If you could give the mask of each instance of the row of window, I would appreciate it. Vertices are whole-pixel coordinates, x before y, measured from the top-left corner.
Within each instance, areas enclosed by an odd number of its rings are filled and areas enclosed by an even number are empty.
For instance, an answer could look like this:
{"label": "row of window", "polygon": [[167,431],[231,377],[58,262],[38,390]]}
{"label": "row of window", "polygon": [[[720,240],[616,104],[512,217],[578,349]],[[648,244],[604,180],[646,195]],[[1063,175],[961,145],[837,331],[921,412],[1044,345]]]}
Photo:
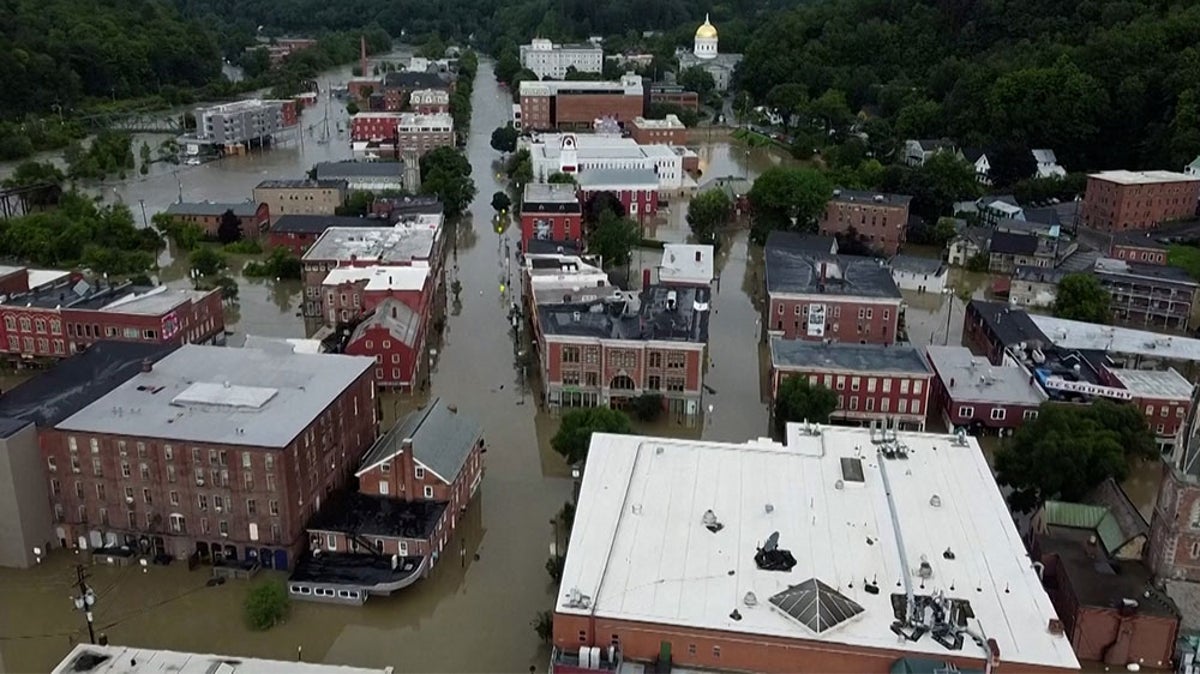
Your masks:
{"label": "row of window", "polygon": [[892,389],[892,382],[897,381],[899,394],[908,394],[911,388],[912,394],[922,394],[924,381],[919,379],[896,379],[889,377],[881,378],[824,374],[826,375],[809,374],[809,382],[813,385],[822,384],[827,388],[844,391],[849,379],[850,391],[859,391],[865,383],[867,393],[875,393],[877,386],[884,393],[890,393]]}
{"label": "row of window", "polygon": [[[906,399],[900,399],[897,404],[897,414],[921,414],[922,408],[921,400],[917,399],[910,401]],[[848,408],[844,395],[838,394],[838,409],[853,411],[859,411],[859,396],[850,396]],[[891,398],[881,398],[879,404],[879,413],[891,413]],[[874,412],[876,398],[866,396],[864,406],[864,412]]]}
{"label": "row of window", "polygon": [[[990,409],[990,419],[994,421],[1001,421],[1005,420],[1007,416],[1007,412],[1006,408],[1000,407],[994,407]],[[967,406],[960,406],[958,412],[959,419],[970,419],[975,417],[975,407]],[[1024,410],[1022,417],[1025,421],[1037,419],[1038,414],[1038,410]]]}
{"label": "row of window", "polygon": [[[860,307],[858,310],[858,320],[869,320],[873,319],[874,311],[872,307]],[[798,304],[793,306],[793,315],[800,316],[806,315],[807,305]],[[834,318],[841,318],[841,306],[837,304],[833,304],[831,312]],[[882,320],[890,320],[890,309],[882,308]],[[784,303],[777,304],[777,314],[784,315],[785,308]],[[817,305],[823,309],[826,305]]]}
{"label": "row of window", "polygon": [[[685,353],[677,351],[649,351],[646,355],[647,367],[653,369],[661,369],[666,364],[667,369],[682,369],[686,367],[687,357]],[[561,348],[561,362],[565,364],[576,364],[582,362],[593,365],[598,364],[600,351],[599,347],[595,346],[582,347],[564,344]],[[613,367],[633,368],[637,366],[638,351],[634,349],[609,349],[606,354],[607,363]]]}
{"label": "row of window", "polygon": [[6,331],[15,331],[19,323],[21,331],[28,332],[32,330],[39,334],[46,334],[49,325],[49,333],[56,335],[62,334],[62,325],[60,319],[54,318],[48,321],[43,318],[39,318],[31,320],[29,317],[23,316],[18,319],[11,315],[6,315],[4,319]]}
{"label": "row of window", "polygon": [[[215,512],[233,512],[233,499],[218,495],[211,495],[211,501]],[[94,487],[97,500],[103,503],[107,502],[107,488],[105,483],[96,483]],[[198,511],[208,511],[210,499],[208,494],[198,494],[196,498]],[[135,488],[127,485],[124,489],[124,499],[127,505],[131,506],[135,501]],[[141,492],[142,502],[147,505],[153,505],[153,496],[151,488],[143,488]],[[86,498],[84,484],[80,481],[75,481],[74,490],[76,498],[82,500]],[[52,496],[58,496],[62,493],[60,480],[51,477],[50,486]],[[181,502],[179,491],[171,490],[168,494],[168,503],[173,506],[179,506]],[[279,516],[279,501],[271,498],[268,502],[268,511],[271,516]],[[257,515],[257,500],[252,498],[246,500],[247,515]]]}
{"label": "row of window", "polygon": [[[127,511],[126,516],[126,525],[129,530],[154,529],[160,525],[162,514],[148,511],[142,519],[135,511]],[[169,533],[183,535],[188,534],[185,517],[177,512],[168,516],[167,524]],[[105,527],[116,526],[111,522],[107,508],[102,507],[97,510],[99,525]],[[54,508],[54,518],[57,523],[66,523],[65,512],[61,503],[55,503]],[[281,525],[274,523],[270,525],[272,542],[281,543],[282,535]],[[217,520],[217,533],[226,537],[231,534],[228,520]],[[200,518],[199,536],[212,534],[209,518]],[[90,520],[86,505],[78,508],[78,523],[88,523]],[[258,540],[257,524],[251,523],[249,527],[251,540]]]}
{"label": "row of window", "polygon": [[[1171,405],[1164,405],[1158,409],[1161,417],[1165,418],[1169,416]],[[1148,417],[1154,417],[1156,407],[1152,405],[1147,405],[1145,409],[1145,415]],[[1176,412],[1176,416],[1181,419],[1185,417],[1185,406],[1175,406]]]}

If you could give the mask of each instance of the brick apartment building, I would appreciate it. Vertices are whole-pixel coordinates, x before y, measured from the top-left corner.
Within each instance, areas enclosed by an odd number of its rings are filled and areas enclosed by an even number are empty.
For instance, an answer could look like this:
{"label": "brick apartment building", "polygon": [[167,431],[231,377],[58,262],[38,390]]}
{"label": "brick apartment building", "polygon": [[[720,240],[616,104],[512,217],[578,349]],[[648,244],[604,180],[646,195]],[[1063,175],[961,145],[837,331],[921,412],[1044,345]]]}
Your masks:
{"label": "brick apartment building", "polygon": [[994,365],[985,358],[973,354],[966,346],[926,346],[926,355],[935,375],[933,380],[932,413],[940,417],[948,429],[967,428],[972,435],[995,434],[1011,434],[1022,425],[1037,417],[1039,406],[1049,398],[1045,392],[1034,384],[1032,375],[1020,368]]}
{"label": "brick apartment building", "polygon": [[893,344],[901,329],[900,316],[902,297],[888,269],[872,258],[814,253],[805,235],[774,230],[769,236],[765,247],[766,283],[768,297],[766,323],[769,332],[790,339],[817,341],[828,340],[851,343]]}
{"label": "brick apartment building", "polygon": [[376,89],[376,93],[381,95],[384,110],[394,112],[404,111],[409,104],[413,92],[421,90],[439,90],[448,92],[453,89],[453,84],[437,73],[423,72],[390,72],[385,74],[380,86]]}
{"label": "brick apartment building", "polygon": [[529,251],[529,241],[535,240],[559,243],[578,249],[583,244],[582,207],[574,184],[529,183],[525,187],[521,204],[520,220],[521,224],[521,246],[523,251]]}
{"label": "brick apartment building", "polygon": [[350,228],[355,227],[378,227],[384,222],[377,218],[363,218],[352,216],[320,215],[309,215],[293,214],[280,217],[271,225],[267,245],[272,248],[279,247],[285,248],[295,255],[300,256],[330,227]]}
{"label": "brick apartment building", "polygon": [[368,142],[386,142],[395,143],[398,133],[398,128],[402,113],[398,112],[360,112],[352,116],[350,122],[350,129],[351,141]]}
{"label": "brick apartment building", "polygon": [[243,238],[256,239],[266,230],[270,220],[270,213],[268,204],[250,201],[237,203],[205,202],[173,202],[167,207],[166,212],[176,224],[194,224],[202,229],[206,237],[217,239],[220,223],[230,211],[238,218]]}
{"label": "brick apartment building", "polygon": [[347,196],[347,186],[343,181],[295,180],[267,180],[258,184],[254,189],[254,201],[267,204],[271,217],[276,219],[288,214],[334,215],[337,208],[343,205]]}
{"label": "brick apartment building", "polygon": [[905,242],[911,196],[879,193],[840,189],[835,189],[819,222],[819,233],[828,235],[845,234],[853,230],[868,247],[889,256],[897,254]]}
{"label": "brick apartment building", "polygon": [[449,113],[449,92],[444,89],[422,89],[411,92],[409,107],[411,111],[421,115]]}
{"label": "brick apartment building", "polygon": [[1030,318],[1025,311],[1003,302],[996,302],[976,299],[969,302],[964,313],[962,344],[978,355],[984,356],[992,365],[1003,365],[1005,350],[1010,346],[1022,344],[1036,349],[1051,343],[1046,336]]}
{"label": "brick apartment building", "polygon": [[265,568],[289,568],[306,543],[304,526],[325,500],[347,483],[378,434],[370,359],[325,354],[307,355],[249,348],[233,349],[186,345],[155,362],[146,361],[141,371],[43,432],[39,441],[49,479],[54,521],[61,544],[92,550],[128,545],[141,552],[183,559],[195,554],[204,561],[257,559]]}
{"label": "brick apartment building", "polygon": [[449,113],[425,114],[401,113],[397,128],[396,146],[399,153],[412,152],[419,157],[439,147],[454,147],[455,137],[453,119]]}
{"label": "brick apartment building", "polygon": [[688,141],[688,133],[687,128],[675,114],[668,114],[662,119],[647,119],[641,116],[636,117],[627,124],[627,129],[631,137],[639,144],[649,144],[686,145]]}
{"label": "brick apartment building", "polygon": [[867,425],[877,422],[910,430],[924,430],[933,374],[920,349],[911,346],[874,344],[829,344],[771,337],[770,344],[772,362],[771,379],[771,400],[775,401],[782,383],[792,377],[808,378],[810,384],[823,386],[836,394],[839,403],[830,418],[835,421],[855,425]]}
{"label": "brick apartment building", "polygon": [[[453,407],[437,398],[410,414],[371,446],[357,468],[358,491],[341,493],[323,507],[309,525],[309,552],[289,582],[289,590],[296,599],[318,599],[337,596],[339,603],[363,603],[367,595],[389,594],[426,576],[450,551],[456,530],[481,483],[484,440],[480,426]],[[361,574],[362,566],[374,563],[384,565],[384,573]],[[386,573],[394,554],[398,564]]]}
{"label": "brick apartment building", "polygon": [[374,373],[377,386],[411,393],[424,386],[424,376],[428,369],[428,360],[425,356],[425,344],[428,322],[425,314],[419,309],[415,309],[399,299],[385,298],[374,306],[369,314],[355,326],[343,350],[347,355],[366,356],[376,360]]}
{"label": "brick apartment building", "polygon": [[605,192],[615,196],[622,206],[627,217],[642,224],[658,215],[659,205],[660,177],[651,168],[594,168],[581,172],[578,176],[580,202],[586,204],[597,195]]}
{"label": "brick apartment building", "polygon": [[1169,171],[1151,171],[1139,172],[1118,170],[1106,171],[1089,175],[1080,214],[1082,224],[1086,227],[1103,231],[1142,230],[1151,229],[1169,221],[1195,217],[1200,199],[1200,177]]}
{"label": "brick apartment building", "polygon": [[547,403],[552,409],[606,405],[621,408],[642,393],[660,393],[674,419],[693,420],[700,412],[709,317],[708,304],[712,292],[706,287],[673,287],[653,284],[639,295],[599,292],[590,299],[578,293],[563,301],[538,303],[533,312],[533,324]]}
{"label": "brick apartment building", "polygon": [[1166,265],[1168,246],[1154,239],[1147,233],[1124,232],[1114,234],[1111,241],[1108,252],[1108,257],[1129,262],[1134,262],[1153,265]]}
{"label": "brick apartment building", "polygon": [[591,129],[598,119],[608,118],[624,124],[645,113],[645,93],[641,76],[625,75],[619,81],[609,82],[574,81],[521,81],[519,92],[522,126],[525,130],[579,129]]}
{"label": "brick apartment building", "polygon": [[99,340],[129,341],[164,344],[224,342],[224,310],[219,290],[199,291],[164,287],[141,287],[130,284],[107,286],[87,282],[75,275],[39,270],[25,270],[9,276],[19,278],[22,274],[38,283],[38,275],[57,274],[57,279],[22,293],[9,293],[6,301],[0,304],[0,351],[11,360],[62,358],[81,351]]}
{"label": "brick apartment building", "polygon": [[649,104],[654,105],[666,105],[677,106],[683,109],[699,112],[699,95],[695,92],[689,91],[678,85],[656,84],[651,84],[649,92]]}

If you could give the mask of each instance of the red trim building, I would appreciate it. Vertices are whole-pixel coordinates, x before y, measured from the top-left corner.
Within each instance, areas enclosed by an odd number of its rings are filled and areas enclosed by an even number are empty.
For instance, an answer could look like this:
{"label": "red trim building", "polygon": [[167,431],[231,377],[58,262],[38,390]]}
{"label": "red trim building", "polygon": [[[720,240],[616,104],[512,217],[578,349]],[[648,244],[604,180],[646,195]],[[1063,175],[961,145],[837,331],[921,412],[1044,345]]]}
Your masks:
{"label": "red trim building", "polygon": [[821,386],[837,394],[838,406],[829,418],[834,421],[851,425],[867,425],[876,422],[911,430],[924,430],[927,415],[933,374],[921,351],[915,347],[900,345],[822,343],[788,340],[776,336],[770,339],[772,364],[771,375],[771,401],[775,401],[782,383],[792,377],[806,377],[812,386]]}
{"label": "red trim building", "polygon": [[522,250],[529,251],[528,241],[536,240],[567,244],[577,249],[583,246],[582,207],[574,184],[529,183],[525,186],[520,213]]}
{"label": "red trim building", "polygon": [[926,355],[934,373],[932,404],[948,429],[966,428],[975,435],[988,434],[1011,434],[1022,425],[1037,417],[1040,405],[1050,398],[1036,384],[1032,375],[1019,367],[994,365],[985,358],[973,355],[967,348],[958,346],[927,346]]}
{"label": "red trim building", "polygon": [[378,386],[412,393],[422,385],[422,374],[426,371],[425,344],[427,321],[425,315],[398,299],[388,298],[378,303],[367,317],[355,327],[344,350],[345,354],[372,357],[375,361],[375,380]]}
{"label": "red trim building", "polygon": [[599,193],[606,192],[613,194],[621,203],[628,217],[640,223],[644,223],[658,215],[659,202],[659,178],[652,169],[642,169],[618,168],[614,169],[588,169],[580,172],[577,178],[579,182],[579,196],[581,203],[586,204]]}

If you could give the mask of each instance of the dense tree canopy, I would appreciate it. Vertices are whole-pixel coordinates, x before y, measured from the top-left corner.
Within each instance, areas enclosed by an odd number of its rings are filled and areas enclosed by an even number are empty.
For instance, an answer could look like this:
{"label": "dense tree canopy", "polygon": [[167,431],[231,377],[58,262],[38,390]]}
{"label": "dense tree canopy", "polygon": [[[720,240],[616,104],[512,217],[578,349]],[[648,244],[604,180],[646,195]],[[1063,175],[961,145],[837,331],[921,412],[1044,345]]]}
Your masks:
{"label": "dense tree canopy", "polygon": [[751,235],[758,242],[764,242],[768,233],[775,229],[806,231],[815,230],[814,222],[832,195],[832,187],[825,175],[816,169],[783,167],[774,167],[762,173],[754,183],[748,195],[753,215]]}
{"label": "dense tree canopy", "polygon": [[162,242],[155,230],[138,228],[129,209],[123,204],[100,207],[91,198],[75,193],[68,193],[62,198],[58,208],[0,221],[0,255],[40,266],[65,267],[86,266],[96,272],[124,275],[139,273],[155,267],[155,254]]}
{"label": "dense tree canopy", "polygon": [[606,210],[600,217],[596,225],[590,229],[587,240],[587,249],[589,253],[602,256],[604,268],[621,267],[630,263],[632,249],[639,243],[640,233],[638,224],[629,218],[618,216]]}
{"label": "dense tree canopy", "polygon": [[568,463],[573,464],[585,459],[593,432],[627,434],[632,432],[629,418],[623,412],[605,407],[596,407],[570,410],[563,415],[559,429],[551,439],[551,445],[554,450],[565,458]]}
{"label": "dense tree canopy", "polygon": [[1026,512],[1049,499],[1076,501],[1109,477],[1121,480],[1127,476],[1133,462],[1153,458],[1156,454],[1155,442],[1139,409],[1131,404],[1120,404],[1101,399],[1087,405],[1046,402],[1040,407],[1038,418],[1019,427],[1011,442],[1002,445],[995,455],[995,467],[998,482],[1013,488],[1008,500],[1015,509]]}
{"label": "dense tree canopy", "polygon": [[455,216],[462,213],[476,194],[476,188],[471,176],[471,168],[467,158],[453,147],[440,147],[424,155],[420,160],[420,169],[422,182],[421,191],[426,194],[436,194],[443,202],[447,216]]}
{"label": "dense tree canopy", "polygon": [[725,192],[719,189],[710,189],[699,194],[688,203],[687,221],[694,236],[699,243],[711,244],[715,242],[717,234],[733,217],[733,203]]}
{"label": "dense tree canopy", "polygon": [[1108,323],[1110,319],[1110,295],[1101,285],[1096,276],[1084,273],[1066,275],[1058,285],[1054,309],[1055,317],[1098,323]]}
{"label": "dense tree canopy", "polygon": [[807,377],[795,376],[784,379],[776,395],[774,418],[777,433],[781,434],[787,422],[801,422],[828,423],[830,414],[837,409],[837,397],[835,393],[821,384],[811,384]]}

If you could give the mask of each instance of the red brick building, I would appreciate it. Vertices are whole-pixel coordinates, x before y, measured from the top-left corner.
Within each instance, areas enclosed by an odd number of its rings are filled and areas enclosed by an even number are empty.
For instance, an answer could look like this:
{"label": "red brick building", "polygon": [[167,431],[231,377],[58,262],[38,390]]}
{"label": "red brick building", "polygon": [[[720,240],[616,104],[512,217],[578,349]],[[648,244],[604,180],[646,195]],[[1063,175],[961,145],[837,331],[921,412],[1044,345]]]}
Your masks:
{"label": "red brick building", "polygon": [[1154,171],[1138,172],[1119,170],[1089,174],[1083,202],[1080,211],[1081,225],[1103,231],[1141,230],[1151,229],[1166,222],[1195,216],[1200,199],[1200,177],[1168,171]]}
{"label": "red brick building", "polygon": [[867,247],[889,256],[897,254],[905,242],[911,196],[835,189],[819,222],[819,233],[830,235],[847,234],[852,230]]}
{"label": "red brick building", "polygon": [[351,117],[350,130],[352,141],[395,142],[398,135],[398,129],[402,112],[359,112]]}
{"label": "red brick building", "polygon": [[370,359],[325,354],[307,355],[249,348],[235,349],[184,345],[41,434],[41,448],[49,476],[55,526],[66,545],[93,550],[128,545],[140,551],[183,559],[196,554],[202,561],[255,560],[267,568],[289,568],[306,543],[304,526],[325,500],[347,483],[363,454],[377,436],[376,406]]}
{"label": "red brick building", "polygon": [[1154,265],[1166,265],[1168,246],[1146,235],[1131,233],[1118,233],[1113,236],[1108,252],[1108,257],[1129,262],[1133,262]]}
{"label": "red brick building", "polygon": [[288,249],[293,255],[300,256],[330,227],[377,227],[384,223],[380,219],[329,215],[290,214],[279,217],[270,227],[267,246],[273,248],[279,247]]}
{"label": "red brick building", "polygon": [[695,92],[685,90],[682,86],[674,85],[650,84],[649,100],[650,104],[669,105],[678,106],[686,110],[699,111],[699,95]]}
{"label": "red brick building", "polygon": [[350,98],[358,103],[360,107],[365,105],[372,95],[381,91],[382,86],[382,82],[381,78],[363,77],[350,78],[347,84],[347,92]]}
{"label": "red brick building", "polygon": [[889,271],[873,258],[815,253],[803,235],[775,230],[770,234],[765,247],[767,302],[766,326],[770,333],[788,339],[858,343],[891,344],[897,340],[902,327],[900,320],[902,297]]}
{"label": "red brick building", "polygon": [[418,114],[425,115],[446,113],[450,112],[449,107],[449,92],[444,89],[424,89],[413,91],[410,96],[410,110]]}
{"label": "red brick building", "polygon": [[1148,428],[1154,433],[1160,449],[1165,454],[1169,454],[1182,442],[1192,404],[1193,385],[1173,368],[1161,370],[1125,369],[1110,367],[1100,367],[1099,372],[1101,384],[1128,391],[1133,396],[1129,402],[1141,410],[1146,419]]}
{"label": "red brick building", "polygon": [[642,393],[661,393],[672,418],[691,421],[699,416],[706,359],[705,354],[708,332],[710,290],[705,287],[674,287],[653,285],[637,296],[596,292],[591,298],[578,292],[567,301],[537,304],[533,312],[533,326],[548,406],[554,409],[605,405],[620,408]]}
{"label": "red brick building", "polygon": [[591,129],[597,120],[607,118],[626,124],[645,113],[645,94],[641,78],[636,75],[625,75],[617,82],[563,81],[521,81],[519,94],[521,111],[522,128],[526,130],[575,129]]}
{"label": "red brick building", "polygon": [[640,144],[662,144],[683,146],[687,144],[688,138],[688,132],[686,127],[675,114],[668,114],[662,119],[647,119],[640,116],[636,117],[627,124],[627,129],[631,138]]}
{"label": "red brick building", "polygon": [[1052,344],[1023,309],[1013,308],[1007,303],[974,299],[969,302],[964,313],[962,344],[978,355],[985,356],[992,365],[1003,365],[1006,348],[1024,343],[1027,348],[1038,348]]}
{"label": "red brick building", "polygon": [[194,224],[202,229],[206,237],[214,239],[218,237],[219,226],[226,213],[231,212],[238,218],[243,239],[257,239],[266,230],[270,222],[270,213],[268,204],[250,201],[238,203],[220,203],[219,202],[174,202],[169,205],[166,212],[176,224]]}
{"label": "red brick building", "polygon": [[522,250],[529,251],[528,242],[534,239],[568,244],[576,248],[583,247],[582,209],[575,184],[530,183],[525,186],[520,213]]}
{"label": "red brick building", "polygon": [[418,157],[440,147],[454,147],[455,137],[453,119],[449,113],[425,114],[401,113],[397,128],[396,145],[398,153],[414,152]]}
{"label": "red brick building", "polygon": [[973,355],[969,349],[959,346],[932,346],[926,347],[926,355],[935,375],[932,382],[933,393],[931,398],[932,412],[940,417],[947,429],[966,428],[974,435],[993,434],[1008,435],[1024,424],[1036,418],[1041,404],[1050,398],[1037,386],[1032,375],[1022,368],[993,365],[982,357]]}
{"label": "red brick building", "polygon": [[599,193],[606,192],[615,196],[621,203],[628,217],[640,223],[654,218],[658,214],[659,200],[659,178],[652,169],[610,168],[606,169],[596,168],[583,171],[578,175],[580,203],[586,204]]}
{"label": "red brick building", "polygon": [[382,94],[385,111],[398,112],[407,109],[413,92],[421,90],[441,90],[449,92],[453,90],[453,85],[436,73],[424,72],[389,72],[384,77],[380,87],[376,90],[376,94]]}
{"label": "red brick building", "polygon": [[771,337],[770,344],[772,362],[771,377],[771,398],[773,403],[784,380],[794,377],[806,378],[813,387],[819,385],[837,394],[838,406],[829,418],[833,421],[855,425],[867,425],[877,422],[913,430],[924,430],[933,373],[919,349],[913,346],[868,344],[829,344]]}
{"label": "red brick building", "polygon": [[[73,354],[100,340],[132,341],[168,344],[224,342],[224,312],[219,290],[201,291],[168,288],[164,286],[149,288],[130,285],[108,286],[87,283],[76,276],[59,273],[58,280],[24,294],[10,294],[7,303],[0,304],[0,351],[11,359],[60,358]],[[48,273],[40,270],[27,270],[29,278]]]}
{"label": "red brick building", "polygon": [[425,344],[426,319],[424,315],[400,300],[388,298],[377,304],[368,316],[355,327],[344,350],[345,354],[372,357],[376,362],[374,373],[376,384],[381,387],[412,393],[422,386],[422,375],[426,371]]}
{"label": "red brick building", "polygon": [[1200,469],[1193,450],[1183,451],[1179,462],[1163,461],[1163,476],[1152,516],[1150,537],[1147,547],[1146,563],[1158,578],[1200,582],[1200,529],[1194,524],[1200,521]]}
{"label": "red brick building", "polygon": [[[486,448],[481,428],[472,420],[458,413],[457,408],[436,398],[425,407],[411,413],[372,446],[362,460],[356,473],[359,491],[342,494],[321,509],[308,528],[311,556],[302,561],[301,566],[317,568],[315,572],[294,575],[289,582],[291,594],[299,598],[313,598],[315,588],[334,589],[342,597],[341,591],[366,591],[372,594],[387,594],[427,575],[437,562],[456,548],[466,550],[464,545],[453,546],[454,534],[482,481],[482,455]],[[373,557],[381,557],[385,564],[392,556],[411,565],[412,572],[390,584],[379,582],[378,574],[355,573]],[[336,573],[322,574],[320,558],[332,557],[346,566]]]}

